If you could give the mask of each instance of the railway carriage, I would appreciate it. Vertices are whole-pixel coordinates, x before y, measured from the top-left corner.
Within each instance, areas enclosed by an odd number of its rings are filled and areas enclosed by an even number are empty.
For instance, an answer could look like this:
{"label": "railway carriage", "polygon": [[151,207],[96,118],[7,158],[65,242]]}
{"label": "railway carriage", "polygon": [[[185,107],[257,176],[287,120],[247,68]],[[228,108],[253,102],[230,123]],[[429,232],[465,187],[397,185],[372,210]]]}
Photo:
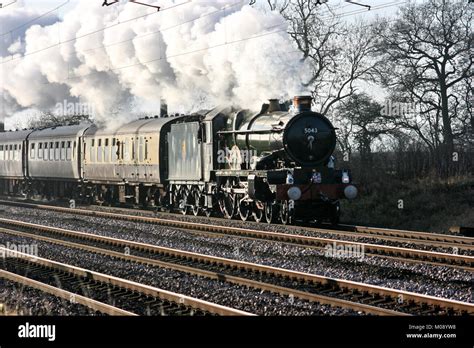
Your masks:
{"label": "railway carriage", "polygon": [[77,197],[77,189],[80,185],[82,180],[82,153],[80,147],[81,139],[85,132],[91,125],[83,125],[64,126],[54,127],[34,131],[27,137],[27,150],[24,157],[28,159],[26,177],[28,184],[29,191],[35,195],[58,197]]}
{"label": "railway carriage", "polygon": [[135,121],[122,126],[112,131],[92,127],[88,129],[83,138],[83,150],[84,154],[83,169],[83,175],[86,191],[82,193],[94,200],[111,203],[116,202],[124,203],[129,202],[137,204],[155,205],[155,201],[160,201],[161,197],[165,195],[164,185],[168,178],[168,156],[166,144],[170,127],[184,117],[147,118]]}

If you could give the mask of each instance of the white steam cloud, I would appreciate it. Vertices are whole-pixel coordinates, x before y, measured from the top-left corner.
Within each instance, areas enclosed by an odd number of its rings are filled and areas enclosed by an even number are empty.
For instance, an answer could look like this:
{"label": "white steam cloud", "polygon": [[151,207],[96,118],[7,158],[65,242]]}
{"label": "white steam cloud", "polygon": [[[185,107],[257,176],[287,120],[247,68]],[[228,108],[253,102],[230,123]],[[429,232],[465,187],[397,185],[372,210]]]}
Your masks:
{"label": "white steam cloud", "polygon": [[[152,14],[149,8],[127,2],[108,7],[100,7],[100,2],[81,1],[60,20],[53,16],[45,17],[1,41],[0,54],[2,58],[0,68],[2,93],[5,113],[12,116],[10,124],[23,120],[30,110],[54,111],[59,103],[84,103],[90,105],[97,121],[114,124],[135,118],[137,112],[158,114],[160,98],[165,99],[173,112],[191,112],[225,103],[231,103],[256,110],[268,98],[289,98],[301,92],[306,68],[286,31],[286,21],[276,12],[263,12],[242,2],[228,1],[179,1],[161,0],[153,3],[162,7],[162,12]],[[0,10],[0,20],[7,29],[26,22],[36,14],[27,9],[11,11]]]}

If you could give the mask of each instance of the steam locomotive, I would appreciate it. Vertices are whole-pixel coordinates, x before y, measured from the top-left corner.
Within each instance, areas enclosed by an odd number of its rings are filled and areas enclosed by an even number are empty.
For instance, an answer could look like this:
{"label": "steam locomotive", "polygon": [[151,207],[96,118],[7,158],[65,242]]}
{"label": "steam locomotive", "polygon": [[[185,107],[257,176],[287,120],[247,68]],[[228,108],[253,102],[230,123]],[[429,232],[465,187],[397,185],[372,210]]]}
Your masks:
{"label": "steam locomotive", "polygon": [[311,97],[294,97],[292,111],[288,104],[280,104],[278,100],[271,100],[257,113],[232,107],[222,107],[189,115],[163,116],[136,120],[112,131],[88,124],[54,127],[45,129],[0,133],[0,191],[4,194],[20,194],[50,198],[66,198],[98,204],[130,204],[164,210],[176,210],[184,214],[204,215],[218,214],[228,219],[235,218],[290,224],[297,220],[338,222],[340,214],[339,202],[340,198],[355,199],[358,189],[353,185],[350,170],[335,170],[333,154],[336,143],[335,129],[327,118],[311,110]]}

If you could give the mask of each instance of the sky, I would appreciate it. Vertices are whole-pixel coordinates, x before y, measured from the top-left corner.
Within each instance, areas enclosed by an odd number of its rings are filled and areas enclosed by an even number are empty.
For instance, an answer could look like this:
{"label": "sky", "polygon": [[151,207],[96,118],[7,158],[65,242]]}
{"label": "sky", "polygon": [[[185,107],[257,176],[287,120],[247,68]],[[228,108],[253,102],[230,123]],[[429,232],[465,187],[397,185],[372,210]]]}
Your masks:
{"label": "sky", "polygon": [[[10,127],[35,110],[53,108],[58,100],[88,101],[99,114],[109,117],[112,106],[122,104],[133,104],[142,106],[145,114],[160,107],[155,95],[162,93],[176,111],[189,112],[179,103],[182,99],[193,100],[205,99],[204,94],[210,91],[209,105],[228,99],[240,100],[260,105],[265,90],[277,97],[286,98],[293,93],[303,92],[296,87],[302,78],[297,74],[304,71],[304,66],[289,66],[277,60],[278,52],[271,55],[255,54],[266,45],[273,51],[281,48],[282,56],[295,49],[284,33],[265,37],[261,40],[253,40],[231,47],[199,52],[199,42],[204,43],[207,47],[223,38],[239,39],[265,32],[270,26],[282,24],[278,16],[270,14],[260,16],[249,8],[243,11],[235,8],[203,20],[203,25],[185,26],[147,42],[146,34],[183,21],[186,16],[199,14],[207,16],[207,12],[233,0],[193,0],[191,5],[182,6],[186,11],[173,10],[160,17],[151,16],[142,21],[135,21],[116,29],[69,44],[63,44],[60,48],[0,66],[1,81],[0,88],[3,94],[6,85],[9,94],[7,106],[2,103],[2,114],[14,113],[20,117],[10,119]],[[102,0],[1,0],[8,7],[0,9],[0,17],[4,14],[23,13],[14,21],[0,21],[0,33],[8,33],[11,29],[28,34],[27,39],[10,39],[7,52],[0,52],[0,56],[9,57],[29,51],[34,51],[55,43],[60,36],[62,41],[81,32],[87,33],[117,22],[117,5],[102,9]],[[348,21],[379,16],[394,16],[402,0],[356,0],[360,3],[372,6],[373,10],[341,0],[329,0],[329,4],[335,8],[332,14],[326,9],[328,16],[346,14],[342,18]],[[139,67],[117,71],[113,74],[107,72],[107,68],[147,61],[160,55],[163,49],[157,41],[166,46],[166,52],[178,52],[176,59],[155,62]],[[150,13],[154,10],[121,0],[120,21],[135,18],[137,14]],[[198,47],[198,53],[180,58],[179,53],[189,47]],[[114,46],[118,38],[133,38],[133,45]],[[272,75],[283,81],[281,85],[264,83]],[[172,0],[154,0],[165,8],[173,4]],[[221,23],[232,24],[231,28],[238,29],[236,33],[229,33]],[[87,76],[83,81],[69,80],[70,76]],[[114,110],[120,118],[131,110]],[[29,21],[60,7],[39,20]],[[112,45],[110,49],[99,48],[108,42]],[[297,57],[291,56],[287,61],[298,61]],[[236,58],[231,58],[229,52],[235,52]],[[65,21],[55,26],[58,18]],[[98,90],[105,94],[98,98]],[[17,28],[28,21],[24,28]],[[246,71],[251,65],[254,71]],[[263,4],[267,0],[256,0]],[[30,26],[37,28],[27,31]]]}

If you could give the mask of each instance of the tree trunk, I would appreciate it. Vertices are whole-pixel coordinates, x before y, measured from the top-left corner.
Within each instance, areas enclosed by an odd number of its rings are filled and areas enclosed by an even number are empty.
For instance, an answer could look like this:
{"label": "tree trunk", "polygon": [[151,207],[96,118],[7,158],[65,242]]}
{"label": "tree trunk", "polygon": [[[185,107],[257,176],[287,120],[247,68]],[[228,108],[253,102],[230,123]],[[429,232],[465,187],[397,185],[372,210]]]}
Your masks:
{"label": "tree trunk", "polygon": [[451,124],[451,121],[449,115],[449,109],[448,92],[446,84],[445,70],[445,66],[443,65],[439,80],[440,80],[441,104],[441,110],[443,125],[443,144],[441,150],[440,156],[441,161],[440,166],[442,176],[447,176],[450,174],[452,166],[452,158],[454,150],[454,142]]}

